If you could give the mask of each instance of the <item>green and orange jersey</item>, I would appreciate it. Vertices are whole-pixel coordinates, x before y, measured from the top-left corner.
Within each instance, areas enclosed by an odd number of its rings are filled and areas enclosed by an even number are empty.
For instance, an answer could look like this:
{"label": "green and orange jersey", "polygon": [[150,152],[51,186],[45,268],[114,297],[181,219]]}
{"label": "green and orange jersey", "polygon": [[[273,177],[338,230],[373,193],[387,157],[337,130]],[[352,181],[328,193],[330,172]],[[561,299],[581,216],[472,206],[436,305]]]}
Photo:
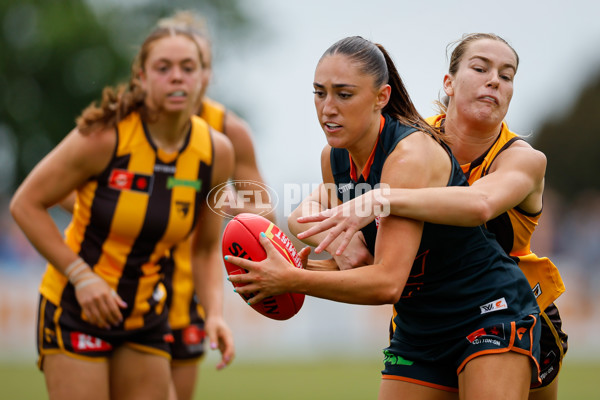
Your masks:
{"label": "green and orange jersey", "polygon": [[[203,119],[194,117],[185,143],[178,152],[167,154],[154,145],[139,115],[134,112],[118,123],[116,131],[117,143],[113,157],[105,170],[78,189],[72,221],[65,231],[65,241],[70,248],[87,262],[121,297],[129,306],[123,310],[123,330],[140,329],[162,310],[166,299],[161,266],[157,263],[176,243],[185,242],[195,226],[200,207],[210,187],[213,153],[210,129]],[[40,287],[41,294],[55,304],[62,304],[72,312],[80,312],[73,288],[64,275],[52,265],[48,265]]]}
{"label": "green and orange jersey", "polygon": [[[426,359],[431,362],[447,356],[448,342],[454,339],[463,340],[476,329],[519,320],[528,315],[540,313],[527,281],[515,263],[502,249],[491,233],[481,226],[465,227],[428,223],[424,223],[419,246],[400,299],[394,304],[392,323],[392,343],[397,343],[408,360]],[[371,155],[369,165],[358,175],[348,150],[343,148],[331,148],[330,153],[331,173],[337,188],[337,194],[339,202],[346,202],[380,185],[385,163],[401,141],[417,132],[416,128],[404,125],[390,115],[384,115],[383,125]],[[467,180],[458,163],[446,145],[442,144],[451,162],[451,171],[447,186],[467,186]],[[374,255],[376,241],[380,240],[377,219],[361,229],[367,247]],[[390,240],[401,242],[403,238],[399,237]]]}
{"label": "green and orange jersey", "polygon": [[[486,228],[495,235],[502,248],[516,261],[527,278],[533,290],[541,310],[543,310],[554,301],[565,291],[565,287],[557,267],[546,257],[539,257],[531,249],[531,239],[543,211],[532,214],[521,209],[517,206],[503,213],[485,224]],[[507,124],[503,122],[500,134],[492,146],[483,154],[474,161],[461,165],[470,185],[488,173],[494,161],[500,153],[508,148],[515,140],[524,140],[509,130]],[[441,114],[427,119],[427,122],[434,126],[441,126],[446,115]]]}

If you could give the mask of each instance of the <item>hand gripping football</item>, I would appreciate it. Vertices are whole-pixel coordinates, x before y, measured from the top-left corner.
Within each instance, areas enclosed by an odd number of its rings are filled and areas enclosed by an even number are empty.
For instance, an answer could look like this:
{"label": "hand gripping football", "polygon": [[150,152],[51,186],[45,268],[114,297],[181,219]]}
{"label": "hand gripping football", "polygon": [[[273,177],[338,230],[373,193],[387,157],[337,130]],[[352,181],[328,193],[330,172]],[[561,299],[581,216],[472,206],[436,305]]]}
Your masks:
{"label": "hand gripping football", "polygon": [[[274,224],[265,218],[256,214],[244,213],[238,215],[226,225],[222,239],[222,248],[223,256],[229,255],[248,259],[254,261],[263,261],[266,257],[266,252],[259,241],[260,232],[264,232],[268,239],[274,244],[276,249],[293,265],[298,268],[302,268],[302,263],[293,244],[285,234]],[[277,320],[286,320],[295,315],[303,305],[305,295],[297,293],[285,293],[270,297],[250,306],[265,316]],[[248,273],[245,269],[225,261],[225,267],[229,275]],[[239,294],[246,301],[253,296]],[[234,284],[235,288],[245,284]]]}

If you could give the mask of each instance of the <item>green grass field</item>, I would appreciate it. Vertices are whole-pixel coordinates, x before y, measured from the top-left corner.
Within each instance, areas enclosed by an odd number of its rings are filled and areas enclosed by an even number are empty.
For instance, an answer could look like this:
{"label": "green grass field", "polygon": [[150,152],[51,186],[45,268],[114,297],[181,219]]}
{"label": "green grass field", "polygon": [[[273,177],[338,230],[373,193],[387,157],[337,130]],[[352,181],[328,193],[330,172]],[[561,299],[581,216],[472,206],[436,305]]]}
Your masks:
{"label": "green grass field", "polygon": [[[246,400],[260,399],[265,400],[336,399],[353,400],[376,399],[379,382],[379,363],[360,360],[338,360],[319,363],[315,362],[288,363],[260,362],[252,364],[245,362],[236,362],[224,371],[214,371],[215,362],[209,358],[204,364],[195,399],[229,399],[242,398]],[[32,365],[14,364],[0,364],[0,399],[11,400],[47,399],[43,376],[35,367],[32,361]],[[567,356],[561,375],[558,398],[568,400],[589,400],[598,398],[598,390],[595,384],[600,376],[600,361],[570,361]]]}

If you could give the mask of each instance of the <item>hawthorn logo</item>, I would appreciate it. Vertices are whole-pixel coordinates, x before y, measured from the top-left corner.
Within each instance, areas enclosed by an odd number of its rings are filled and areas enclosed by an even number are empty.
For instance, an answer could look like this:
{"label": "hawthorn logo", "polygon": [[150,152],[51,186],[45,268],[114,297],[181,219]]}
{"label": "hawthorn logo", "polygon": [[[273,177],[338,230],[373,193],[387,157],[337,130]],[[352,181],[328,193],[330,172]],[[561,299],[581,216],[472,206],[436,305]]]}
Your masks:
{"label": "hawthorn logo", "polygon": [[232,218],[241,212],[251,212],[260,215],[264,215],[276,208],[278,202],[278,198],[274,191],[268,186],[259,182],[248,180],[235,180],[223,183],[211,189],[207,197],[207,201],[209,206],[212,211],[226,218]]}
{"label": "hawthorn logo", "polygon": [[176,201],[175,203],[177,211],[184,217],[187,216],[188,213],[190,209],[190,202],[182,201]]}

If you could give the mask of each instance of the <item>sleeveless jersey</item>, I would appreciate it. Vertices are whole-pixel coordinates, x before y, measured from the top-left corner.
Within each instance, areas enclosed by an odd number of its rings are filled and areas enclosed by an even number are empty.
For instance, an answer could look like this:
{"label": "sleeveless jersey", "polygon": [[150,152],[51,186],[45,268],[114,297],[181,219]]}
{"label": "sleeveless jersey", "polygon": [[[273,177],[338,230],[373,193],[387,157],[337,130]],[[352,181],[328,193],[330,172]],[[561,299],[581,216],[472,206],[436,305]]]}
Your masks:
{"label": "sleeveless jersey", "polygon": [[226,109],[224,105],[206,97],[202,102],[201,109],[199,116],[203,119],[214,129],[222,133],[226,134],[225,129],[225,123]]}
{"label": "sleeveless jersey", "polygon": [[[168,258],[162,261],[165,271],[165,281],[167,292],[167,304],[169,311],[169,320],[170,326],[174,329],[180,329],[186,327],[194,320],[205,317],[203,307],[197,303],[195,298],[194,285],[191,263],[191,240],[177,244],[171,251],[170,259]],[[200,117],[207,122],[210,127],[224,134],[226,109],[223,105],[213,100],[205,98],[202,103]]]}
{"label": "sleeveless jersey", "polygon": [[[165,289],[162,283],[162,271],[158,261],[177,243],[185,240],[194,227],[201,202],[210,187],[213,151],[209,128],[205,122],[196,116],[191,119],[191,129],[180,151],[168,154],[155,147],[138,113],[133,113],[117,124],[117,142],[115,152],[107,168],[78,189],[73,218],[65,233],[65,240],[68,246],[84,260],[129,304],[123,311],[123,329],[130,330],[141,328],[151,323],[162,311],[165,301]],[[62,304],[66,311],[80,314],[81,310],[75,298],[74,289],[65,276],[49,264],[40,287],[41,294],[56,304]]]}
{"label": "sleeveless jersey", "polygon": [[[537,299],[540,309],[544,310],[565,291],[565,287],[557,267],[546,257],[538,257],[530,248],[531,238],[541,216],[541,211],[534,214],[529,213],[517,207],[515,207],[485,223],[486,228],[495,235],[502,248],[515,260],[523,271],[529,282]],[[515,140],[524,140],[509,130],[505,122],[502,122],[501,132],[492,146],[478,158],[470,163],[461,166],[470,184],[488,174],[491,166],[498,155],[510,146]],[[446,115],[439,115],[428,119],[429,123],[435,126],[441,126]]]}
{"label": "sleeveless jersey", "polygon": [[[491,325],[520,319],[528,315],[539,312],[535,299],[523,274],[492,237],[483,227],[460,227],[425,223],[419,248],[401,298],[394,306],[393,329],[393,338],[420,349],[418,357],[435,359],[440,351],[434,347],[448,340],[462,338],[474,331],[484,318]],[[404,126],[394,119],[386,115],[384,125],[372,154],[371,167],[359,177],[352,177],[353,163],[346,149],[331,149],[330,160],[335,183],[338,188],[338,198],[344,202],[361,194],[380,183],[383,165],[400,140],[415,132],[415,128]],[[452,171],[448,186],[467,186],[465,176],[447,146],[443,145],[452,160]],[[369,248],[374,250],[377,231],[376,220],[362,230]]]}

